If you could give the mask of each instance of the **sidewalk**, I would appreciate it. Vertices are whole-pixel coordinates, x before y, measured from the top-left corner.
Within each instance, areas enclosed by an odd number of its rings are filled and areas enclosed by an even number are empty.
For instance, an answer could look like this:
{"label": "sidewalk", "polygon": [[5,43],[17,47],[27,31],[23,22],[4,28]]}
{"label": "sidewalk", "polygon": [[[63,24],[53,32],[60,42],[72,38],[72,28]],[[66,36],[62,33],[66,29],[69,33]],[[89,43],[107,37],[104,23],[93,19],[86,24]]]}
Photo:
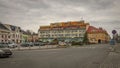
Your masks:
{"label": "sidewalk", "polygon": [[10,49],[14,51],[15,50],[21,50],[19,51],[26,50],[31,50],[44,49],[50,49],[57,48],[57,45],[46,45],[44,46],[39,46],[27,47],[20,47],[12,48]]}
{"label": "sidewalk", "polygon": [[115,52],[120,53],[120,43],[117,43],[114,48],[115,48]]}

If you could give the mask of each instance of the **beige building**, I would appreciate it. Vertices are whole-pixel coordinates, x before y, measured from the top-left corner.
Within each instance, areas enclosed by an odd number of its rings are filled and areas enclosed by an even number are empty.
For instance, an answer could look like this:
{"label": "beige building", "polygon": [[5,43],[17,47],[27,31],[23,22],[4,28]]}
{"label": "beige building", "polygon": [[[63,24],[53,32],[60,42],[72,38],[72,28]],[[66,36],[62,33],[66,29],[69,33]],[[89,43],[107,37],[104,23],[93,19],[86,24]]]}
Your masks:
{"label": "beige building", "polygon": [[107,31],[102,28],[98,28],[91,26],[89,26],[87,30],[88,37],[89,41],[89,43],[106,43],[110,40],[110,36],[107,32]]}
{"label": "beige building", "polygon": [[7,40],[11,38],[10,37],[9,32],[10,34],[9,29],[7,29],[1,22],[0,25],[0,43],[5,43],[9,41]]}
{"label": "beige building", "polygon": [[32,34],[34,35],[29,35],[28,40],[28,42],[38,42],[38,38],[39,40],[38,35],[39,34]]}
{"label": "beige building", "polygon": [[0,23],[0,42],[3,43],[20,43],[22,41],[22,37],[21,28],[17,26],[5,24]]}

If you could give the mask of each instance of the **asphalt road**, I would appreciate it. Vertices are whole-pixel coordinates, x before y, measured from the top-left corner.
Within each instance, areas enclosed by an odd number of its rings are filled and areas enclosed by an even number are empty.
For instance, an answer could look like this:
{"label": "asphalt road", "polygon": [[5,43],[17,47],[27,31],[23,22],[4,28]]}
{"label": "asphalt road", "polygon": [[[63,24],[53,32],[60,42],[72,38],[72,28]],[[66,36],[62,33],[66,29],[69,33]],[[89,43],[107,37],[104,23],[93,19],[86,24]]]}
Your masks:
{"label": "asphalt road", "polygon": [[[9,58],[1,58],[0,61],[0,68],[107,68],[108,66],[113,67],[109,65],[112,61],[108,60],[111,59],[116,63],[114,64],[119,63],[119,59],[115,59],[117,60],[117,62],[112,59],[113,55],[115,55],[116,57],[116,54],[112,53],[111,53],[108,51],[109,47],[110,46],[106,45],[100,44],[102,45],[98,45],[86,46],[80,47],[64,48],[54,49],[38,50],[34,50],[18,51],[13,51],[14,55]],[[118,54],[117,57],[118,56],[119,56]],[[114,66],[113,68],[115,68]]]}

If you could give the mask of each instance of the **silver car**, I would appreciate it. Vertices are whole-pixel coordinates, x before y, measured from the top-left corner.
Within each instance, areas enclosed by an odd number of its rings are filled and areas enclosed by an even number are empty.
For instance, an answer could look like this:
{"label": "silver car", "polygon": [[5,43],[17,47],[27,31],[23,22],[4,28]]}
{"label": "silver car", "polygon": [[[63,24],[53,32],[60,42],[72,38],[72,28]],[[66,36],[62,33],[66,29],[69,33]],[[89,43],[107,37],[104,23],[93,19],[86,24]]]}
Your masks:
{"label": "silver car", "polygon": [[11,48],[16,48],[17,46],[17,44],[15,43],[8,43],[8,47]]}
{"label": "silver car", "polygon": [[0,44],[0,57],[8,57],[12,55],[12,51],[8,48],[7,47],[6,45]]}

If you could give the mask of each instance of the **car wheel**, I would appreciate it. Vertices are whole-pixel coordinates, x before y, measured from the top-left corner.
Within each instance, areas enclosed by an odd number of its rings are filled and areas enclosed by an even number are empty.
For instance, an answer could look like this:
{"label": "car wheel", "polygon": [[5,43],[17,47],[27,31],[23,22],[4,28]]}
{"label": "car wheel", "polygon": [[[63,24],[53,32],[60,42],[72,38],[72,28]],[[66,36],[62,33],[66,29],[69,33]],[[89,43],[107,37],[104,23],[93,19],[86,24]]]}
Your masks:
{"label": "car wheel", "polygon": [[11,55],[6,55],[6,58],[9,58],[10,56]]}
{"label": "car wheel", "polygon": [[1,54],[0,57],[1,58],[5,58],[9,56]]}

